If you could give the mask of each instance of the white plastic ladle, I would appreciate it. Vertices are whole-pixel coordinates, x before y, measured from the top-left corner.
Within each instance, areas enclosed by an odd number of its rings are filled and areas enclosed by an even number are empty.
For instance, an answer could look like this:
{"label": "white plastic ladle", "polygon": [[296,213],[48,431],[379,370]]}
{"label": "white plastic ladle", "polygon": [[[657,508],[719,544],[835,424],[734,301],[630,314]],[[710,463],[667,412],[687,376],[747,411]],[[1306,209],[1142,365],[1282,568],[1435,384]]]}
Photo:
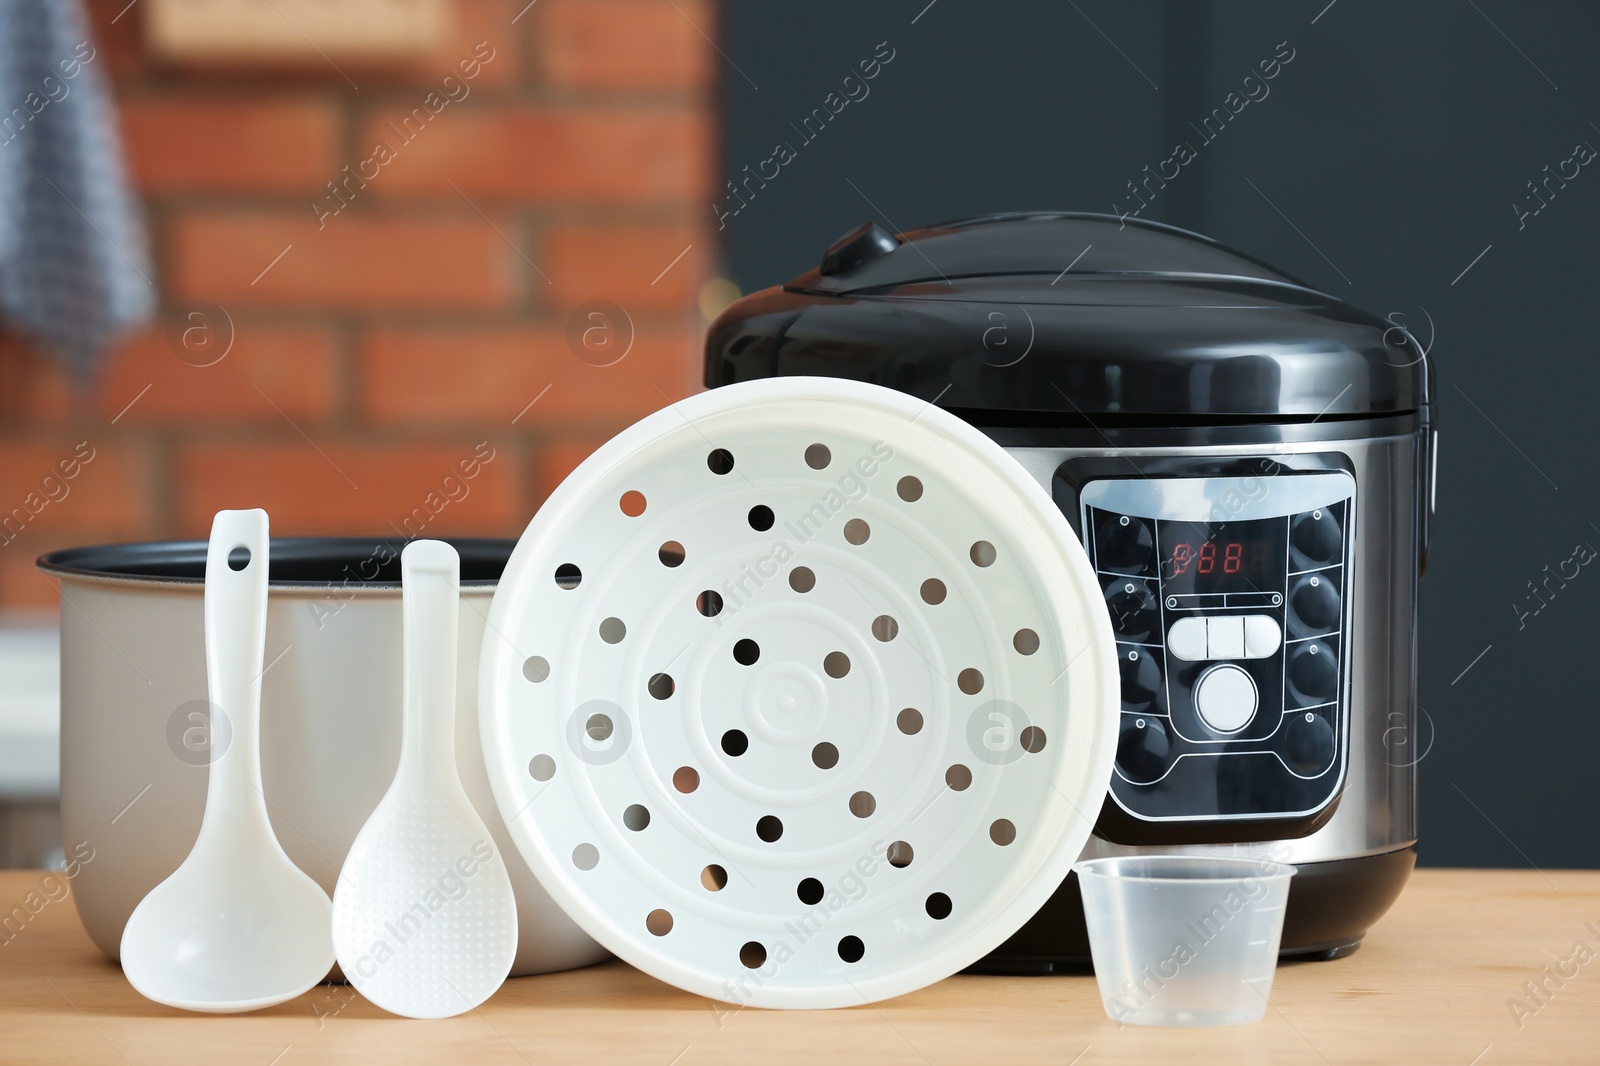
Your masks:
{"label": "white plastic ladle", "polygon": [[516,906],[507,870],[490,834],[465,793],[457,771],[454,742],[459,596],[459,557],[454,547],[439,541],[415,541],[402,551],[404,688],[402,745],[397,773],[389,789],[355,839],[334,892],[333,936],[339,962],[347,979],[370,1001],[390,1012],[414,1018],[445,1018],[476,1008],[502,985],[514,960],[518,937]]}
{"label": "white plastic ladle", "polygon": [[204,819],[194,847],[181,866],[142,900],[128,920],[121,943],[121,962],[127,979],[143,996],[165,1005],[209,1013],[243,1012],[282,1003],[303,993],[328,976],[333,960],[330,899],[321,887],[288,859],[271,828],[262,788],[259,752],[260,697],[267,608],[269,545],[267,512],[257,509],[217,512],[212,528],[205,571],[205,628],[208,687],[211,704],[233,719],[231,741],[211,762]]}

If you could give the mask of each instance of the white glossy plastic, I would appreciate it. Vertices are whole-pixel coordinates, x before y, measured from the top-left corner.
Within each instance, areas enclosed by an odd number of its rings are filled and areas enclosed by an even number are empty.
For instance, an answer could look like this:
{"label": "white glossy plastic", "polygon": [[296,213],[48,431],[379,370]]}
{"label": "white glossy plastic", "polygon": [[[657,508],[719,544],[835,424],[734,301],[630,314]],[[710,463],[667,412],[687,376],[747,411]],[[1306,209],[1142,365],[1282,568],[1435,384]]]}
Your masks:
{"label": "white glossy plastic", "polygon": [[[288,859],[271,828],[262,791],[259,752],[260,694],[265,632],[269,549],[267,513],[259,509],[216,514],[208,548],[205,579],[205,632],[209,700],[233,721],[232,740],[210,763],[205,814],[196,844],[181,866],[142,900],[129,919],[121,941],[121,963],[128,981],[145,997],[170,1006],[210,1013],[242,1012],[274,1005],[302,994],[327,976],[335,960],[330,934],[331,903],[325,891]],[[230,553],[248,552],[238,570],[230,564]]]}
{"label": "white glossy plastic", "polygon": [[1282,635],[1280,626],[1273,617],[1266,615],[1249,615],[1244,617],[1245,658],[1266,658],[1276,653],[1281,644]]}
{"label": "white glossy plastic", "polygon": [[641,969],[689,991],[741,1005],[816,1008],[862,1004],[914,990],[969,966],[1014,933],[1059,886],[1089,835],[1109,782],[1120,703],[1112,634],[1097,580],[1062,512],[1018,463],[985,435],[926,401],[860,382],[800,377],[742,383],[691,397],[644,419],[599,449],[556,490],[525,532],[503,577],[490,614],[480,674],[480,718],[488,776],[516,843],[551,895],[598,941]]}
{"label": "white glossy plastic", "polygon": [[1245,641],[1245,619],[1236,615],[1211,617],[1207,619],[1207,658],[1214,660],[1230,660],[1244,658],[1246,654]]}
{"label": "white glossy plastic", "polygon": [[452,546],[439,541],[414,541],[402,551],[404,673],[403,726],[399,766],[392,785],[357,836],[346,859],[333,898],[333,938],[341,970],[362,995],[386,1011],[414,1018],[442,1018],[469,1011],[488,999],[506,979],[517,949],[517,908],[507,870],[487,828],[470,803],[457,773],[454,733],[460,556]]}
{"label": "white glossy plastic", "polygon": [[1255,683],[1247,671],[1232,663],[1225,663],[1208,669],[1196,683],[1194,697],[1195,706],[1202,720],[1213,729],[1221,733],[1236,733],[1251,721],[1257,709],[1259,696]]}
{"label": "white glossy plastic", "polygon": [[1204,660],[1207,656],[1208,627],[1206,618],[1199,616],[1183,616],[1173,623],[1168,632],[1167,641],[1167,648],[1175,657],[1188,661]]}

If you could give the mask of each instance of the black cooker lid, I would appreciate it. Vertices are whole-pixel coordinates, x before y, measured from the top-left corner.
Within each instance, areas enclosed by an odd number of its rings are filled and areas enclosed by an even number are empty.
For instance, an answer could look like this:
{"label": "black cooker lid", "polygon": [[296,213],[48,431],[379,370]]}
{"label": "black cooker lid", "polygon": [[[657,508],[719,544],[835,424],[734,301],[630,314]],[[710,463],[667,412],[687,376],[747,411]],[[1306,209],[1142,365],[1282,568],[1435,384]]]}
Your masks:
{"label": "black cooker lid", "polygon": [[1432,372],[1417,341],[1404,329],[1349,305],[1255,259],[1192,232],[1132,218],[1081,213],[1035,213],[986,216],[893,235],[869,222],[828,247],[817,270],[738,300],[712,324],[706,346],[707,386],[782,375],[836,376],[871,382],[927,398],[978,421],[1115,424],[1325,420],[1430,410]]}

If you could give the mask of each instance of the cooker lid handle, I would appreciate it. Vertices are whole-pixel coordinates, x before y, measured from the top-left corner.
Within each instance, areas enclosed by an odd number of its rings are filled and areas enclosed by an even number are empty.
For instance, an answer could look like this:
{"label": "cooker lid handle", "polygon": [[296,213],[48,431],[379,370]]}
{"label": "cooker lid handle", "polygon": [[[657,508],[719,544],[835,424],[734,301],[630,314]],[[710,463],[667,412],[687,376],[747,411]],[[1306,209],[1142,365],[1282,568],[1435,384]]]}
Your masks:
{"label": "cooker lid handle", "polygon": [[[1142,275],[1170,279],[1190,276],[1221,277],[1306,287],[1302,282],[1262,262],[1198,234],[1146,220],[1079,212],[1028,212],[980,216],[894,234],[874,222],[866,222],[834,242],[824,254],[818,267],[786,283],[786,290],[838,295],[869,290],[879,291],[968,278],[1016,278],[1020,287],[1051,288],[1070,268],[1074,278],[1087,274]],[[908,245],[918,254],[891,254]]]}
{"label": "cooker lid handle", "polygon": [[825,276],[846,273],[869,261],[890,253],[900,246],[901,240],[874,222],[864,223],[838,239],[825,251],[818,271]]}

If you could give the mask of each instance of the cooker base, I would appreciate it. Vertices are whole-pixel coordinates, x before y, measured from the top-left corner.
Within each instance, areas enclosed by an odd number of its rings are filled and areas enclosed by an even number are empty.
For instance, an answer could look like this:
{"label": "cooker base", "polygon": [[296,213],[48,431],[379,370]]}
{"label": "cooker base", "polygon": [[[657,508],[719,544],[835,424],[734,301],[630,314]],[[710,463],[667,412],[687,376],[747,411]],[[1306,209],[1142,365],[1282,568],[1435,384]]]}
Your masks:
{"label": "cooker base", "polygon": [[[1356,858],[1301,864],[1291,884],[1280,955],[1281,960],[1324,961],[1345,957],[1357,950],[1370,927],[1393,905],[1416,863],[1415,844],[1397,850]],[[1015,975],[1089,972],[1089,949],[1076,875],[1069,875],[1049,901],[1020,931],[964,973]]]}
{"label": "cooker base", "polygon": [[1364,940],[1364,936],[1332,945],[1320,945],[1302,949],[1288,950],[1280,950],[1280,961],[1313,962],[1329,961],[1345,957],[1357,951]]}

